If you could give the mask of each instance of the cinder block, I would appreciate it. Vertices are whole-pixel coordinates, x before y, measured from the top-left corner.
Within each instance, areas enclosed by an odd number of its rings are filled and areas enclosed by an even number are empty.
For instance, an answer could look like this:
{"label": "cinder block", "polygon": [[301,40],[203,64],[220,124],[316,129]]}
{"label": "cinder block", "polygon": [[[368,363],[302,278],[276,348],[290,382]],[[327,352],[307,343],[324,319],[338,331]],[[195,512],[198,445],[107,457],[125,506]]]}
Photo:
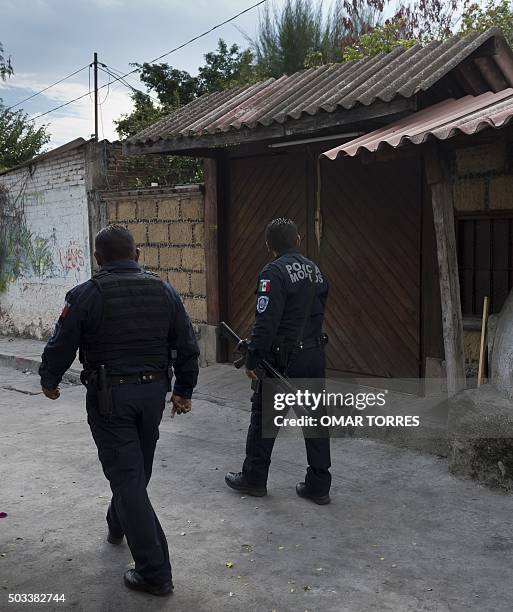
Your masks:
{"label": "cinder block", "polygon": [[115,222],[117,219],[117,203],[114,201],[110,202],[106,202],[107,209],[107,220],[110,224],[111,223]]}
{"label": "cinder block", "polygon": [[182,249],[182,265],[184,269],[189,270],[196,271],[200,271],[204,270],[204,251],[201,247],[197,247],[187,248],[188,247]]}
{"label": "cinder block", "polygon": [[152,220],[157,217],[157,207],[155,201],[142,200],[137,202],[137,219]]}
{"label": "cinder block", "polygon": [[136,244],[141,245],[145,245],[147,242],[147,226],[143,223],[128,223],[128,229],[134,237]]}
{"label": "cinder block", "polygon": [[191,319],[196,322],[202,323],[206,322],[207,312],[207,306],[205,298],[185,298],[184,301],[185,308]]}
{"label": "cinder block", "polygon": [[503,175],[505,176],[495,177],[490,180],[489,193],[489,205],[491,209],[509,209],[513,210],[513,175]]}
{"label": "cinder block", "polygon": [[458,175],[475,174],[480,174],[495,170],[501,171],[505,168],[507,156],[506,145],[504,142],[498,142],[470,147],[461,148],[456,151],[456,166]]}
{"label": "cinder block", "polygon": [[148,225],[148,243],[162,243],[166,244],[169,242],[168,231],[168,223],[152,223]]}
{"label": "cinder block", "polygon": [[179,198],[169,198],[171,199],[158,200],[158,219],[167,220],[179,220]]}
{"label": "cinder block", "polygon": [[202,196],[193,196],[195,197],[182,198],[180,202],[181,206],[181,218],[184,220],[203,220],[204,216],[204,204]]}
{"label": "cinder block", "polygon": [[148,247],[148,246],[141,249],[140,261],[143,267],[154,268],[159,268],[158,251],[158,247]]}
{"label": "cinder block", "polygon": [[206,277],[205,273],[191,273],[190,278],[191,276],[191,286],[190,291],[193,295],[197,295],[206,296]]}
{"label": "cinder block", "polygon": [[204,244],[204,223],[197,223],[193,225],[193,243],[196,244]]}
{"label": "cinder block", "polygon": [[472,211],[483,210],[485,206],[485,179],[460,179],[455,182],[453,191],[454,203],[455,209],[461,211]]}
{"label": "cinder block", "polygon": [[125,220],[134,219],[136,216],[136,203],[129,201],[120,201],[118,203],[117,220]]}
{"label": "cinder block", "polygon": [[160,267],[163,269],[168,269],[172,268],[176,269],[181,267],[180,249],[173,247],[160,247]]}
{"label": "cinder block", "polygon": [[180,222],[169,224],[169,239],[171,244],[182,245],[189,245],[193,243],[192,229],[192,225],[190,223]]}
{"label": "cinder block", "polygon": [[168,282],[181,294],[190,294],[190,288],[189,273],[182,271],[168,271],[167,276]]}

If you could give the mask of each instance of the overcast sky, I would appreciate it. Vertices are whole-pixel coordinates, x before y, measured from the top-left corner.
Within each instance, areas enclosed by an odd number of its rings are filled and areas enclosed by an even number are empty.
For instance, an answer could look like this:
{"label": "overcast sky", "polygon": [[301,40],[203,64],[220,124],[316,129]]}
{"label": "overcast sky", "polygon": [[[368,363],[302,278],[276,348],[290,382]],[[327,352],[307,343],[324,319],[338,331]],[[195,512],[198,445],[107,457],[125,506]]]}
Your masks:
{"label": "overcast sky", "polygon": [[[118,70],[128,72],[130,62],[149,61],[253,4],[255,0],[0,0],[0,38],[6,54],[11,56],[16,74],[5,83],[0,82],[0,96],[6,106],[10,106],[92,61],[93,52],[97,50],[100,60]],[[215,48],[220,36],[228,42],[244,43],[244,37],[239,28],[252,35],[255,31],[258,20],[258,8],[213,33],[162,60],[194,73],[203,62],[203,54]],[[51,147],[60,145],[80,136],[88,138],[94,130],[92,101],[87,97],[37,121],[47,123],[52,136]],[[88,91],[88,69],[24,104],[22,108],[33,117]],[[114,141],[117,137],[112,120],[131,110],[129,90],[119,82],[110,87],[109,95],[102,106],[103,130],[100,123],[100,136]],[[107,83],[108,77],[100,72],[100,84]],[[107,89],[100,91],[100,102],[104,100]],[[131,81],[136,87],[139,83],[136,75]],[[284,0],[275,0],[275,4],[282,5]]]}

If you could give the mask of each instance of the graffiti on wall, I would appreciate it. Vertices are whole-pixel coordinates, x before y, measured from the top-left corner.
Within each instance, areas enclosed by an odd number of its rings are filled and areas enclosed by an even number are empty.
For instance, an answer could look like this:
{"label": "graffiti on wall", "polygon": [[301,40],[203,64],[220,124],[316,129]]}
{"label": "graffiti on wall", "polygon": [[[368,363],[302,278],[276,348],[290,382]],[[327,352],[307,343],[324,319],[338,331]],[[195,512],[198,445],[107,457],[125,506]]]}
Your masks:
{"label": "graffiti on wall", "polygon": [[66,271],[73,270],[80,271],[85,268],[85,257],[83,249],[77,245],[74,241],[70,241],[67,247],[59,249],[59,261],[62,270]]}

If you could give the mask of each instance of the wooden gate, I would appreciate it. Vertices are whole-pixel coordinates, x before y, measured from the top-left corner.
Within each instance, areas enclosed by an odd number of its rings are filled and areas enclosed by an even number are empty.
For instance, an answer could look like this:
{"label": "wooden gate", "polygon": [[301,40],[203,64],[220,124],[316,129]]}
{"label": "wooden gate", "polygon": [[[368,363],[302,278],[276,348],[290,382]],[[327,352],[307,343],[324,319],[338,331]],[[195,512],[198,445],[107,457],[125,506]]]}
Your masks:
{"label": "wooden gate", "polygon": [[358,158],[322,163],[322,233],[320,263],[330,282],[330,289],[325,326],[330,338],[328,349],[328,366],[332,369],[355,374],[383,377],[415,378],[420,376],[420,239],[421,217],[421,174],[419,160],[403,158],[399,161],[362,164]]}
{"label": "wooden gate", "polygon": [[295,220],[302,236],[306,234],[307,204],[307,175],[306,160],[304,156],[288,155],[284,154],[270,157],[256,157],[231,160],[229,167],[227,203],[228,207],[226,223],[227,237],[226,251],[227,261],[226,278],[228,287],[226,305],[227,319],[233,328],[243,337],[249,334],[255,311],[255,292],[258,274],[270,257],[267,251],[264,238],[265,226],[275,217],[288,217]]}

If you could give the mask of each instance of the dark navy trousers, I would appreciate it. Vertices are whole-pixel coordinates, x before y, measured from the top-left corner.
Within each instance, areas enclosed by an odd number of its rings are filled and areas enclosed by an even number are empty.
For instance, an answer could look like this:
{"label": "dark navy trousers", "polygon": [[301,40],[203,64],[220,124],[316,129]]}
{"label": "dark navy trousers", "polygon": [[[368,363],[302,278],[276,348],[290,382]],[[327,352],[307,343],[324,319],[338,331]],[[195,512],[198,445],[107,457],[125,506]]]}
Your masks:
{"label": "dark navy trousers", "polygon": [[[243,474],[248,483],[257,486],[266,486],[272,453],[278,429],[276,428],[274,437],[262,437],[262,394],[260,388],[252,396],[251,418],[246,441],[246,456],[243,466]],[[331,466],[330,455],[330,440],[328,436],[315,435],[311,437],[304,431],[308,467],[305,482],[314,495],[323,496],[329,492],[331,484],[331,475],[329,471]],[[291,379],[323,379],[325,375],[325,358],[324,351],[320,348],[300,352],[284,374]]]}
{"label": "dark navy trousers", "polygon": [[135,568],[147,582],[160,584],[171,580],[171,569],[167,541],[147,494],[147,486],[151,477],[154,454],[159,434],[159,427],[165,406],[167,382],[161,381],[147,384],[125,384],[112,386],[113,410],[109,417],[100,416],[97,409],[97,395],[94,389],[87,392],[86,402],[89,425],[98,450],[98,455],[105,475],[111,486],[112,498],[107,515],[107,523],[112,534],[117,537],[125,535],[135,563]]}

